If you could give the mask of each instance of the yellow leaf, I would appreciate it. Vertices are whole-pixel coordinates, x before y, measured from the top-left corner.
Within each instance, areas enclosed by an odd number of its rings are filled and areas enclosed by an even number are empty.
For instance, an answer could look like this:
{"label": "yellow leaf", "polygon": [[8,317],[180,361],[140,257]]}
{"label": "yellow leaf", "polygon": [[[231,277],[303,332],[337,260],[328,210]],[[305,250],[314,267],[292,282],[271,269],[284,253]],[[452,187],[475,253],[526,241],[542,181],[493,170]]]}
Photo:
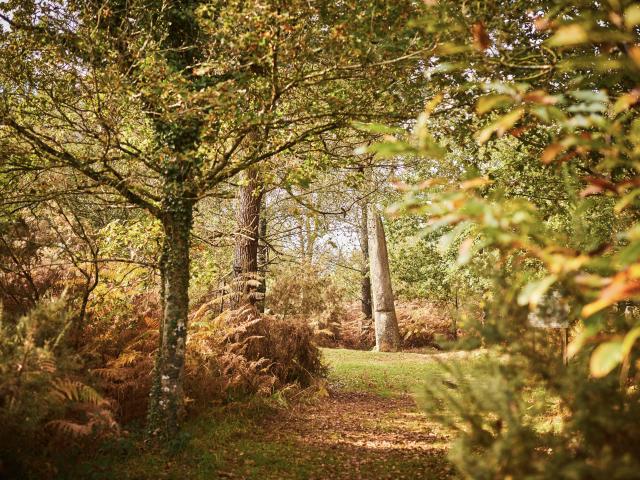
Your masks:
{"label": "yellow leaf", "polygon": [[593,324],[583,328],[583,329],[579,331],[575,337],[569,344],[567,348],[567,357],[572,358],[580,351],[587,341],[594,337],[598,332],[600,330],[600,326],[597,324]]}
{"label": "yellow leaf", "polygon": [[547,164],[551,163],[556,157],[567,148],[560,143],[554,143],[547,146],[544,150],[541,156],[542,163]]}
{"label": "yellow leaf", "polygon": [[640,292],[640,282],[636,277],[635,265],[624,271],[620,272],[614,276],[610,284],[600,292],[597,300],[584,306],[582,310],[582,316],[588,317],[601,310],[616,303],[621,300],[629,299],[636,295]]}
{"label": "yellow leaf", "polygon": [[634,189],[621,198],[615,205],[614,210],[617,213],[619,213],[632,203],[639,194],[640,196],[640,189]]}
{"label": "yellow leaf", "polygon": [[467,263],[471,258],[473,243],[473,239],[467,237],[461,244],[459,249],[459,253],[457,261],[458,265],[463,265]]}
{"label": "yellow leaf", "polygon": [[497,136],[501,136],[508,130],[524,115],[524,108],[519,108],[512,111],[503,116],[476,134],[476,139],[479,144],[482,144],[489,140],[495,132]]}
{"label": "yellow leaf", "polygon": [[634,344],[637,339],[640,338],[640,326],[634,328],[627,333],[622,343],[622,354],[624,358],[629,355]]}
{"label": "yellow leaf", "polygon": [[508,95],[489,95],[480,98],[476,105],[476,110],[479,115],[481,115],[494,109],[499,106],[502,106],[508,104],[513,103],[513,98]]}
{"label": "yellow leaf", "polygon": [[629,47],[628,52],[629,57],[631,58],[638,68],[640,68],[640,47],[636,45]]}
{"label": "yellow leaf", "polygon": [[478,177],[465,181],[460,184],[460,190],[466,190],[485,186],[491,184],[492,182],[491,180],[485,177]]}
{"label": "yellow leaf", "polygon": [[588,33],[585,28],[578,24],[571,24],[560,27],[548,41],[549,46],[561,47],[564,46],[572,46],[582,44],[588,42]]}
{"label": "yellow leaf", "polygon": [[429,116],[441,102],[444,99],[443,94],[440,93],[426,103],[425,108],[425,113]]}
{"label": "yellow leaf", "polygon": [[640,89],[634,89],[627,93],[622,95],[617,99],[612,108],[612,113],[614,116],[626,110],[633,105],[637,103],[640,98]]}
{"label": "yellow leaf", "polygon": [[640,23],[640,4],[633,4],[626,9],[624,13],[624,18],[625,24],[628,29],[631,29]]}

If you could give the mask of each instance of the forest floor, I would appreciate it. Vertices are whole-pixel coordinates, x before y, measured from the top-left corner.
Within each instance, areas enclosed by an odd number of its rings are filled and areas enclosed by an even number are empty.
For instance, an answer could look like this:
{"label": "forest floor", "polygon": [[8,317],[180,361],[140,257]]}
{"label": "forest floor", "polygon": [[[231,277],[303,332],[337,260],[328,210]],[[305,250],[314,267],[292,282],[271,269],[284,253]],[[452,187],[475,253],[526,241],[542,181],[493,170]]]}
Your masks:
{"label": "forest floor", "polygon": [[190,422],[185,429],[183,444],[178,445],[174,453],[141,451],[134,437],[127,443],[120,441],[85,464],[76,466],[70,478],[119,479],[331,479],[442,479],[452,477],[453,471],[445,457],[450,438],[449,433],[427,418],[416,404],[424,381],[440,381],[446,374],[442,360],[448,363],[462,356],[466,359],[460,364],[473,366],[475,356],[459,352],[432,354],[406,353],[381,353],[336,349],[323,349],[324,357],[330,369],[328,379],[313,395],[304,399],[285,402],[283,398],[216,409]]}

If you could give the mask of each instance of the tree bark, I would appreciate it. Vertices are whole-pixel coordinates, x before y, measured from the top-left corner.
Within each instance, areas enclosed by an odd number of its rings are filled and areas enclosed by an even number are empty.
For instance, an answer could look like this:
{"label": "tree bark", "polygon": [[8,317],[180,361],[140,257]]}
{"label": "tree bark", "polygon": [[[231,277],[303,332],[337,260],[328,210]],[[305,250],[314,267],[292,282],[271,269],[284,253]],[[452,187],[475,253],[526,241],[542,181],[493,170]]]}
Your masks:
{"label": "tree bark", "polygon": [[384,230],[380,215],[371,210],[368,216],[368,245],[370,257],[370,272],[372,291],[376,345],[376,351],[397,351],[400,346],[400,335],[395,310],[394,299],[391,282],[388,255]]}
{"label": "tree bark", "polygon": [[359,233],[359,239],[361,250],[363,257],[363,261],[361,269],[361,311],[365,319],[372,319],[372,313],[371,282],[369,271],[369,259],[368,236],[368,221],[367,206],[365,202],[361,207],[361,215]]}
{"label": "tree bark", "polygon": [[260,284],[257,289],[257,307],[259,312],[264,313],[266,301],[266,285],[267,269],[269,258],[268,259],[269,248],[266,242],[268,224],[265,215],[263,214],[264,210],[265,196],[263,195],[259,221],[259,233],[258,256],[257,260],[259,277]]}
{"label": "tree bark", "polygon": [[187,334],[187,323],[189,303],[188,291],[189,285],[190,239],[193,206],[190,199],[174,198],[167,202],[170,206],[163,218],[164,239],[161,263],[162,284],[161,289],[163,312],[163,317],[160,329],[160,341],[154,374],[154,384],[151,391],[148,418],[148,431],[151,437],[170,439],[177,432],[183,412],[183,379]]}
{"label": "tree bark", "polygon": [[245,171],[244,178],[245,184],[239,187],[237,198],[236,217],[238,230],[235,236],[234,261],[233,266],[236,289],[234,303],[236,307],[246,303],[255,304],[257,300],[258,274],[258,252],[261,200],[263,189],[256,169],[252,168]]}

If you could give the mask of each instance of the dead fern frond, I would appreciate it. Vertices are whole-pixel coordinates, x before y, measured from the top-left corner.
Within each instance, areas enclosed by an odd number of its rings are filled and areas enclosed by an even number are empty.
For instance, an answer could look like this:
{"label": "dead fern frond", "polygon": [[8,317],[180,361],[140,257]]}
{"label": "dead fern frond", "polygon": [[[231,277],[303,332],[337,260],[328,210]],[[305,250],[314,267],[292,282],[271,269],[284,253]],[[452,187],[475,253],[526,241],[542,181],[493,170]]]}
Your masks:
{"label": "dead fern frond", "polygon": [[98,406],[102,406],[108,404],[108,401],[102,397],[99,393],[89,386],[77,381],[66,379],[56,379],[51,382],[52,384],[51,395],[55,398],[61,401],[83,402]]}
{"label": "dead fern frond", "polygon": [[66,420],[54,420],[47,423],[46,426],[59,434],[68,435],[74,437],[82,437],[87,436],[93,433],[93,424],[83,424],[64,419]]}

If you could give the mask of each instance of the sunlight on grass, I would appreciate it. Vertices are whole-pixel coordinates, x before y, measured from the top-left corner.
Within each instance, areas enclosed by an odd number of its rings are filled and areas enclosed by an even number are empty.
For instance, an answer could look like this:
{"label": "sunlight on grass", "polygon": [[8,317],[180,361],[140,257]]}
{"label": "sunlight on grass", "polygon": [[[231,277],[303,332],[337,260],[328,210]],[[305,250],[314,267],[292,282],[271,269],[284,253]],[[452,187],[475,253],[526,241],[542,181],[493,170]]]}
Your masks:
{"label": "sunlight on grass", "polygon": [[401,394],[420,394],[424,383],[444,380],[449,376],[442,362],[453,362],[459,363],[462,369],[472,374],[475,366],[481,361],[479,355],[467,356],[463,362],[456,361],[463,356],[459,354],[424,354],[399,352],[395,353],[389,353],[340,349],[323,349],[323,356],[330,368],[329,375],[329,382],[339,388],[349,391],[368,391],[385,397]]}

